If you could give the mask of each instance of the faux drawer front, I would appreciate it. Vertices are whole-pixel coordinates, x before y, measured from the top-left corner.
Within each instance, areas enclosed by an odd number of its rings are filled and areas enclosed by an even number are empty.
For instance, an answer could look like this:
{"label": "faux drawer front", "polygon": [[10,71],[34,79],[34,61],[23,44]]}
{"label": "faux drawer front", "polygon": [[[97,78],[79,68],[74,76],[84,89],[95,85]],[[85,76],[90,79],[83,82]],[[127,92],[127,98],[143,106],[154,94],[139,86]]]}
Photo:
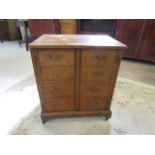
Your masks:
{"label": "faux drawer front", "polygon": [[74,51],[70,49],[52,49],[48,50],[40,50],[40,52],[38,54],[39,64],[42,66],[48,65],[57,66],[73,66],[74,62]]}
{"label": "faux drawer front", "polygon": [[73,80],[73,67],[41,67],[40,70],[40,75],[42,80]]}
{"label": "faux drawer front", "polygon": [[85,97],[81,97],[80,100],[80,110],[83,111],[88,111],[99,110],[97,111],[105,110],[106,105],[107,103],[106,104],[107,100],[107,97],[93,97],[83,96]]}
{"label": "faux drawer front", "polygon": [[51,82],[52,81],[48,82],[41,82],[41,88],[42,86],[41,90],[44,97],[54,97],[59,96],[57,97],[66,96],[73,96],[74,92],[73,87],[73,82],[58,82],[60,83],[56,82]]}
{"label": "faux drawer front", "polygon": [[82,67],[81,72],[81,79],[84,80],[107,80],[111,79],[112,75],[112,68],[103,68],[99,67],[101,68],[93,67]]}
{"label": "faux drawer front", "polygon": [[44,112],[52,112],[67,111],[73,111],[74,109],[74,102],[73,98],[67,97],[63,97],[65,98],[47,98],[44,100],[43,109]]}
{"label": "faux drawer front", "polygon": [[113,51],[104,51],[101,49],[97,49],[91,50],[93,49],[87,50],[88,49],[82,51],[82,66],[107,66],[109,67],[114,65],[115,61],[115,52]]}
{"label": "faux drawer front", "polygon": [[105,82],[96,81],[92,82],[85,81],[87,82],[81,82],[80,89],[80,95],[86,95],[90,96],[88,95],[95,96],[104,96],[108,95],[109,83],[110,83],[109,81]]}

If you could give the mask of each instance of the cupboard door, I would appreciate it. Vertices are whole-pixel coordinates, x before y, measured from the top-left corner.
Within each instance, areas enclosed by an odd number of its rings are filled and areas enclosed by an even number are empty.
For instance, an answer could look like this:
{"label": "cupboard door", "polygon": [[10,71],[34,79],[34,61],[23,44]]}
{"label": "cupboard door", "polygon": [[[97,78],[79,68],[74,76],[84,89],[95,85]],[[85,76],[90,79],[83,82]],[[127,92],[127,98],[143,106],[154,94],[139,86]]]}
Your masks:
{"label": "cupboard door", "polygon": [[145,22],[145,26],[143,35],[139,50],[138,57],[139,58],[150,60],[155,61],[155,20],[146,20]]}
{"label": "cupboard door", "polygon": [[144,24],[144,20],[139,20],[140,19],[136,20],[117,20],[116,36],[114,37],[120,41],[124,43],[128,46],[128,49],[124,52],[124,56],[126,57],[133,58],[135,57],[137,52],[138,44],[142,30],[143,24]]}

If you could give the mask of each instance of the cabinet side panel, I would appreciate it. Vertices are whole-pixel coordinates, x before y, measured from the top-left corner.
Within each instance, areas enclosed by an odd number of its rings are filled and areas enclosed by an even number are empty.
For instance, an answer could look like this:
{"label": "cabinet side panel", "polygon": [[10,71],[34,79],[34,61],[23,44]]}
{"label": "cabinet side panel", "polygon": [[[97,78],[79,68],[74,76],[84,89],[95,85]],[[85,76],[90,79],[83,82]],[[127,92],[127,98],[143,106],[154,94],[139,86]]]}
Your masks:
{"label": "cabinet side panel", "polygon": [[41,90],[39,82],[39,77],[37,76],[39,76],[37,68],[36,57],[37,49],[32,49],[30,50],[31,54],[32,62],[34,70],[34,73],[35,77],[38,90],[39,94],[39,96],[41,103],[41,107],[43,107],[42,102],[43,104],[42,96],[41,98],[41,93],[40,88]]}
{"label": "cabinet side panel", "polygon": [[110,88],[108,100],[106,107],[107,110],[111,109],[110,108],[113,95],[115,88],[115,86],[118,74],[121,61],[123,55],[123,51],[119,51],[121,52],[116,52],[115,55],[115,63],[112,76],[113,77],[112,82]]}

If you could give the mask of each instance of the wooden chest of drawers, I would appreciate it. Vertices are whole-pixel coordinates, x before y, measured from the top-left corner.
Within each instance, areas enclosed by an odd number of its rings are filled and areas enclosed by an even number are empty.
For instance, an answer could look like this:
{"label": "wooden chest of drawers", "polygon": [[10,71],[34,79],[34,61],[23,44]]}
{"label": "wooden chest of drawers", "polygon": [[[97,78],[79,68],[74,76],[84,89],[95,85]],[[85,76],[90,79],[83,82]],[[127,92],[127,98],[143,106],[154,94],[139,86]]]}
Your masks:
{"label": "wooden chest of drawers", "polygon": [[106,35],[43,35],[29,45],[31,53],[35,74],[39,92],[41,102],[42,110],[41,117],[43,122],[53,117],[75,116],[98,115],[104,115],[107,120],[111,115],[110,106],[118,71],[121,59],[123,52],[126,48],[126,46],[118,41]]}

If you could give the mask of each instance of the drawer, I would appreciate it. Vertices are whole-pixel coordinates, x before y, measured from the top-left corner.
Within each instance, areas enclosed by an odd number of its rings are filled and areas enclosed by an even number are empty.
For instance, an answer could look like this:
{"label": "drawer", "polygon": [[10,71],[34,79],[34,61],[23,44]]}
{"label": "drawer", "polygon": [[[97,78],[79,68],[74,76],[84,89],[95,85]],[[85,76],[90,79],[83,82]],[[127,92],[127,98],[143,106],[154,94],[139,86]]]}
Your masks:
{"label": "drawer", "polygon": [[70,49],[52,49],[48,50],[43,50],[39,51],[38,56],[40,66],[45,66],[49,65],[56,66],[73,66],[74,62],[74,51]]}
{"label": "drawer", "polygon": [[80,89],[80,94],[83,95],[99,96],[102,95],[100,96],[104,96],[108,95],[109,85],[110,85],[110,81],[104,82],[105,81],[100,82],[102,81],[96,81],[90,82],[92,81],[88,82],[90,81],[84,81],[86,82],[81,82]]}
{"label": "drawer", "polygon": [[52,97],[59,96],[57,97],[66,96],[73,96],[74,92],[73,87],[73,81],[69,82],[55,82],[51,81],[47,82],[43,81],[45,82],[41,82],[41,90],[44,98],[45,97]]}
{"label": "drawer", "polygon": [[117,52],[111,51],[105,51],[104,53],[104,51],[100,49],[92,50],[93,49],[87,50],[88,49],[82,51],[82,66],[107,66],[109,67],[114,65],[115,61],[115,53]]}
{"label": "drawer", "polygon": [[81,72],[81,79],[84,80],[110,80],[112,77],[112,70],[113,72],[112,68],[108,68],[102,67],[103,68],[99,67],[98,68],[96,67],[82,67]]}
{"label": "drawer", "polygon": [[52,112],[67,111],[73,111],[75,106],[74,105],[74,99],[70,97],[65,97],[63,98],[48,98],[44,99],[43,104],[43,111],[46,112]]}
{"label": "drawer", "polygon": [[51,67],[41,67],[40,70],[40,75],[42,80],[73,80],[73,74],[74,76],[73,71],[73,67],[53,67],[49,66]]}
{"label": "drawer", "polygon": [[106,96],[104,97],[96,97],[86,96],[82,96],[80,99],[80,110],[83,111],[94,111],[92,110],[100,111],[105,110],[107,102],[107,98]]}

